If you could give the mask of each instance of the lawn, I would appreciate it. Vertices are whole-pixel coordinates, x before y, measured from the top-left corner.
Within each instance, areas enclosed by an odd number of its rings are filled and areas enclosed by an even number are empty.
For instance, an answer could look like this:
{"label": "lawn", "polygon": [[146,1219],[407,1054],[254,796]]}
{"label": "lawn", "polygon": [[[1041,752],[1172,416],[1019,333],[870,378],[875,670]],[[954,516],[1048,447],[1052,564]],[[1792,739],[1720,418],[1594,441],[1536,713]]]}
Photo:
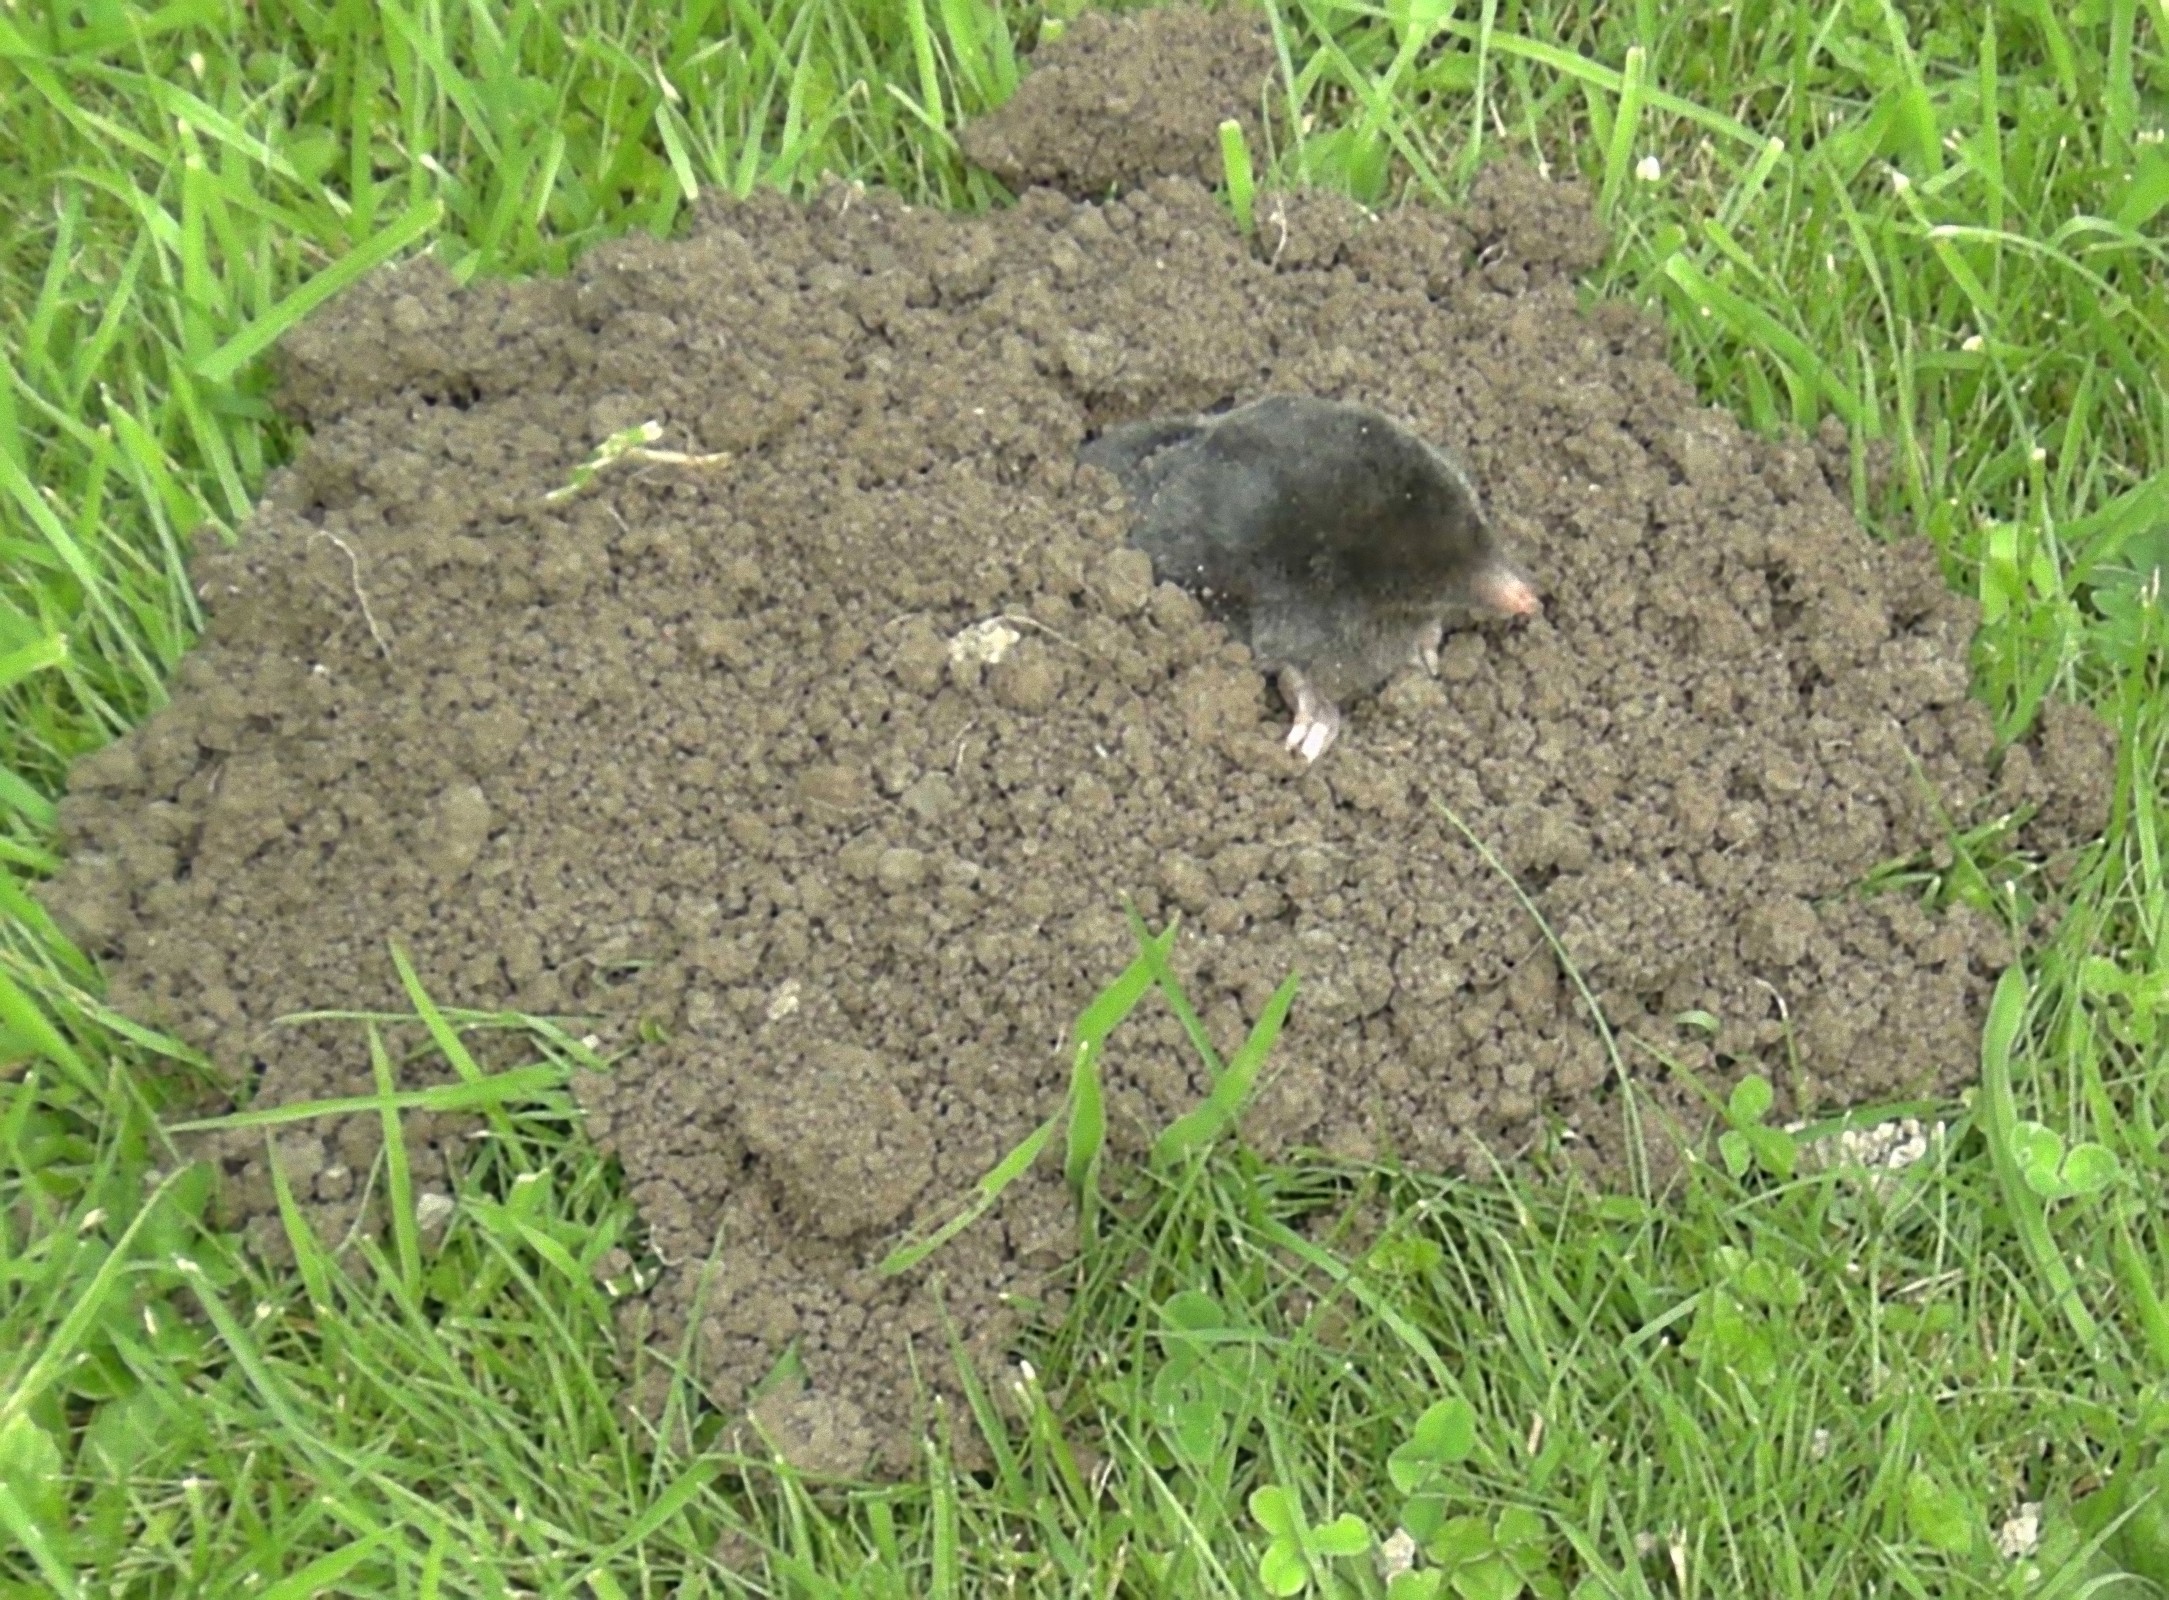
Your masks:
{"label": "lawn", "polygon": [[[1396,1596],[2130,1595],[2169,1585],[2169,1060],[2169,908],[2159,811],[2169,714],[2159,576],[2169,543],[2169,0],[1621,0],[1271,0],[1292,100],[1315,118],[1259,181],[1342,185],[1372,202],[1451,200],[1485,158],[1514,152],[1587,177],[1616,239],[1592,290],[1661,306],[1681,371],[1759,430],[1839,421],[1856,443],[1855,504],[1877,537],[1924,530],[1983,611],[1974,690],[2015,739],[2049,698],[2085,700],[2120,730],[2122,766],[2108,835],[2068,870],[1969,851],[1888,891],[1987,904],[2028,932],[1983,1033],[1979,1081],[1959,1103],[1921,1107],[1912,1164],[1877,1176],[1814,1160],[1749,1091],[1722,1109],[1730,1137],[1663,1194],[1602,1196],[1516,1174],[1478,1185],[1377,1170],[1266,1167],[1229,1148],[1140,1177],[1079,1258],[1068,1320],[928,1440],[920,1474],[896,1486],[817,1485],[734,1441],[679,1381],[660,1427],[622,1410],[613,1302],[641,1261],[631,1203],[578,1131],[560,1046],[533,1029],[534,1061],[478,1146],[440,1244],[405,1224],[340,1256],[290,1219],[298,1264],[268,1273],[205,1224],[205,1175],[174,1163],[161,1131],[199,1071],[179,1047],[101,1005],[97,976],[24,891],[52,868],[66,764],[149,715],[198,624],[184,557],[237,535],[266,473],[299,443],[270,407],[267,355],[285,329],[379,262],[431,248],[459,275],[551,273],[613,233],[678,228],[699,193],[855,178],[950,207],[1001,203],[956,154],[955,125],[1010,92],[1021,56],[1074,8],[952,0],[590,0],[8,4],[0,25],[0,1188],[0,1584],[21,1595],[1124,1595],[1383,1594],[1382,1555],[1422,1545]],[[977,1432],[993,1468],[965,1472],[951,1446]],[[396,1194],[402,1101],[382,1097]]]}

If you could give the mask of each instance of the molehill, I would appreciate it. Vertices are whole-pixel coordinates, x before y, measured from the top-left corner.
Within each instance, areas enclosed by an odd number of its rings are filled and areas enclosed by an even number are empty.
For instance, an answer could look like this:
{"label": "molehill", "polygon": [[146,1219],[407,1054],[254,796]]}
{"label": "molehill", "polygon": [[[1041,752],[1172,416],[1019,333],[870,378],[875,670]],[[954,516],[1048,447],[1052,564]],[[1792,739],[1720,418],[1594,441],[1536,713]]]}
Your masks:
{"label": "molehill", "polygon": [[[1144,62],[1208,139],[1221,114],[1253,111],[1271,59],[1242,28],[1172,12],[1079,24],[972,143],[1027,186],[1015,207],[967,218],[849,189],[706,205],[690,238],[599,247],[564,281],[454,285],[428,262],[378,274],[289,339],[284,402],[310,435],[236,547],[194,563],[210,626],[161,713],[76,769],[62,814],[71,860],[47,896],[108,974],[113,1002],[202,1046],[268,1104],[369,1091],[368,1055],[351,1027],[271,1024],[304,1008],[404,1006],[386,946],[398,938],[440,1002],[578,1015],[611,1046],[661,1036],[580,1089],[595,1137],[619,1158],[666,1271],[627,1324],[675,1348],[707,1271],[700,1376],[732,1408],[795,1341],[808,1381],[759,1408],[781,1445],[813,1468],[905,1467],[918,1422],[907,1346],[937,1384],[948,1359],[925,1285],[872,1271],[901,1232],[938,1216],[1060,1101],[1075,1013],[1133,954],[1122,897],[1156,926],[1181,913],[1174,965],[1224,1049],[1291,970],[1303,985],[1245,1135],[1256,1144],[1469,1169],[1548,1139],[1615,1160],[1618,1086],[1589,1016],[1514,890],[1447,820],[1447,807],[1515,873],[1618,1029],[1722,1087],[1760,1070],[1800,1109],[1962,1082],[2003,940],[1986,918],[1853,891],[1877,863],[1932,850],[1953,820],[2037,805],[2023,845],[2055,852],[2099,830],[2111,768],[2107,735],[2081,711],[2052,710],[2021,758],[1999,758],[1966,665],[1976,618],[1924,544],[1873,544],[1828,482],[1829,444],[1758,439],[1695,400],[1648,314],[1575,298],[1602,245],[1583,192],[1494,167],[1461,212],[1366,213],[1326,194],[1265,196],[1248,242],[1152,118],[1124,144]],[[1285,715],[1246,655],[1130,549],[1116,485],[1072,460],[1092,429],[1286,390],[1363,400],[1459,452],[1547,598],[1541,621],[1451,635],[1438,681],[1412,669],[1354,708],[1342,743],[1311,769],[1280,749]],[[937,1256],[950,1315],[990,1360],[1072,1241],[1066,1196],[1039,1173]],[[1150,1001],[1111,1046],[1113,1145],[1131,1153],[1207,1088],[1175,1021]],[[352,1223],[378,1143],[373,1117],[283,1130],[275,1156],[327,1238]],[[226,1220],[278,1235],[261,1134],[211,1140]],[[417,1116],[407,1126],[422,1186],[441,1189],[464,1122]],[[604,438],[653,419],[653,447],[554,499]],[[1651,1102],[1693,1121],[1702,1103],[1647,1050],[1625,1055]]]}

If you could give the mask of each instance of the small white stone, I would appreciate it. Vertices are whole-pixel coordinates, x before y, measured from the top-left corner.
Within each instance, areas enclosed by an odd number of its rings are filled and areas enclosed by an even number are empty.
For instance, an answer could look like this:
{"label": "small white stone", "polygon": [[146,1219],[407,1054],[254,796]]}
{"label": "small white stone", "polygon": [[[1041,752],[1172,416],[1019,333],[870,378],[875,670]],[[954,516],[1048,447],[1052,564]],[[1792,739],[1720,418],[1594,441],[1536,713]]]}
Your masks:
{"label": "small white stone", "polygon": [[764,1012],[769,1022],[778,1022],[798,1011],[801,1005],[799,980],[791,979],[786,981],[775,990]]}
{"label": "small white stone", "polygon": [[1920,1160],[1927,1153],[1928,1139],[1915,1122],[1905,1133],[1903,1138],[1890,1149],[1883,1162],[1885,1169],[1891,1172],[1901,1171]]}
{"label": "small white stone", "polygon": [[956,664],[974,660],[986,666],[1000,662],[1021,639],[1021,633],[999,617],[993,617],[972,625],[960,631],[948,641],[949,659]]}
{"label": "small white stone", "polygon": [[1378,1564],[1380,1576],[1389,1582],[1396,1576],[1413,1568],[1417,1548],[1416,1541],[1405,1529],[1398,1528],[1379,1545]]}
{"label": "small white stone", "polygon": [[436,1191],[426,1191],[416,1199],[415,1212],[417,1226],[424,1231],[433,1229],[448,1219],[456,1209],[456,1203],[449,1195]]}
{"label": "small white stone", "polygon": [[2015,1561],[2032,1555],[2039,1549],[2040,1539],[2041,1502],[2023,1502],[2002,1525],[1996,1537],[1996,1546],[2005,1559]]}

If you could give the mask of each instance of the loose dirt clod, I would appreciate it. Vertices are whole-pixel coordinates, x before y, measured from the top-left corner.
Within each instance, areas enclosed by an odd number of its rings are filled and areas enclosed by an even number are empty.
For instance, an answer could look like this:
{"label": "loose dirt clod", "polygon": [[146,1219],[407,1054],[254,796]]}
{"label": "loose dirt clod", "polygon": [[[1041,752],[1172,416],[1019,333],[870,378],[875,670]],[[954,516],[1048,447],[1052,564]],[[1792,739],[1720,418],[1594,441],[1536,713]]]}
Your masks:
{"label": "loose dirt clod", "polygon": [[[1830,490],[1811,445],[1750,439],[1673,374],[1657,324],[1621,304],[1577,311],[1572,276],[1595,260],[1585,197],[1495,169],[1461,219],[1294,196],[1254,251],[1195,180],[1170,178],[1102,207],[1036,189],[1002,214],[955,218],[873,197],[712,205],[689,241],[600,247],[566,281],[459,288],[423,263],[371,279],[290,340],[287,399],[313,435],[237,549],[196,563],[211,625],[158,716],[77,768],[62,815],[72,859],[49,898],[106,966],[113,1001],[260,1077],[259,1104],[368,1091],[368,1054],[347,1028],[271,1024],[302,1008],[401,1006],[386,940],[400,939],[440,1002],[586,1015],[606,1047],[662,1036],[580,1090],[596,1139],[619,1156],[667,1272],[639,1314],[674,1349],[699,1295],[698,1372],[719,1404],[738,1407],[794,1344],[809,1384],[767,1392],[756,1418],[796,1458],[827,1470],[904,1467],[918,1420],[906,1341],[937,1385],[949,1359],[933,1298],[872,1270],[903,1229],[928,1226],[1060,1101],[1067,1025],[1133,954],[1120,897],[1155,923],[1183,914],[1175,965],[1224,1050],[1292,968],[1304,983],[1246,1134],[1256,1144],[1465,1167],[1569,1129],[1603,1159],[1619,1153],[1616,1083],[1589,1019],[1514,892],[1439,811],[1446,805],[1518,875],[1611,1020],[1722,1089],[1751,1069],[1782,1085],[1787,1112],[1961,1082],[2002,943],[1986,918],[1849,892],[1863,873],[2008,800],[2071,796],[2032,836],[2044,848],[2098,830],[2106,747],[2081,713],[2061,712],[1995,793],[1988,717],[1966,694],[1974,607],[1946,589],[1927,545],[1874,546]],[[1090,426],[1238,402],[1274,390],[1362,399],[1458,451],[1553,605],[1541,621],[1449,636],[1436,682],[1414,667],[1352,713],[1346,743],[1311,769],[1280,749],[1280,717],[1247,653],[1139,566],[1111,480],[1071,463]],[[1072,1241],[1060,1182],[1036,1173],[931,1261],[968,1348],[990,1355]],[[1110,1047],[1112,1139],[1131,1153],[1208,1087],[1175,1021],[1148,1004]],[[378,1145],[373,1117],[285,1134],[275,1158],[329,1237],[351,1220]],[[219,1141],[225,1218],[278,1234],[264,1146],[255,1134]],[[602,441],[653,418],[663,449],[728,465],[624,460],[551,502]],[[454,1118],[408,1121],[419,1185],[441,1189]],[[1703,1103],[1646,1049],[1626,1058],[1655,1102],[1693,1120]],[[995,618],[1015,636],[1001,656],[950,642]]]}

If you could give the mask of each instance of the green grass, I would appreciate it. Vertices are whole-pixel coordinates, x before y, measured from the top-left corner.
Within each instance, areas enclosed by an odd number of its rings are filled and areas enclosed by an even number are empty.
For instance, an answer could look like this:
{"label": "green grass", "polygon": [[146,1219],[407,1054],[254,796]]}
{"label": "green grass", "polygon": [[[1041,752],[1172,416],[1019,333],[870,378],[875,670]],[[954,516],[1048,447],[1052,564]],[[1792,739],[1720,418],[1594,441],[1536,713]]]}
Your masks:
{"label": "green grass", "polygon": [[[207,1226],[201,1174],[174,1168],[154,1118],[193,1069],[96,999],[96,978],[22,891],[55,863],[54,804],[67,762],[145,716],[198,622],[182,570],[190,546],[230,537],[291,439],[269,407],[263,352],[305,312],[373,262],[430,244],[460,274],[552,271],[613,232],[677,227],[695,194],[850,176],[949,206],[998,198],[958,164],[951,130],[1007,93],[1042,13],[956,0],[311,4],[107,3],[0,10],[0,1126],[6,1205],[0,1317],[0,1581],[21,1594],[1258,1594],[1257,1569],[1378,1594],[1370,1560],[1326,1554],[1345,1515],[1382,1537],[1404,1517],[1457,1559],[1449,1593],[1551,1593],[1818,1596],[2145,1592],[2081,1582],[2104,1511],[2130,1511],[2101,1554],[2167,1579],[2157,1450],[2169,1423],[2169,1251],[2161,1138],[2169,1123],[2169,897],[2162,877],[2163,630],[2153,571],[2169,550],[2169,7],[2160,0],[1736,0],[1731,4],[1277,0],[1287,100],[1317,120],[1296,149],[1256,150],[1260,178],[1448,198],[1494,152],[1532,152],[1590,178],[1617,236],[1595,288],[1660,304],[1683,372],[1762,429],[1836,419],[1892,456],[1880,494],[1858,459],[1856,503],[1879,534],[1926,530],[1984,608],[1977,690],[2014,735],[2051,695],[2092,701],[2123,735],[2110,834],[2055,888],[2037,863],[2001,861],[1920,887],[2062,910],[1984,1038],[1982,1084],[1888,1193],[1790,1164],[1791,1143],[1736,1103],[1742,1172],[1700,1167],[1656,1205],[1520,1178],[1485,1186],[1181,1153],[1100,1218],[1061,1325],[1029,1349],[1034,1377],[947,1425],[989,1434],[995,1470],[964,1474],[936,1440],[917,1479],[888,1489],[808,1485],[675,1391],[660,1427],[619,1409],[613,1298],[641,1269],[630,1205],[575,1129],[566,1041],[535,1035],[536,1066],[474,1093],[498,1101],[441,1244],[404,1226],[342,1258],[297,1232],[295,1268],[264,1276]],[[381,1086],[458,1030],[384,1020],[353,1035]],[[1989,1532],[2025,1500],[2046,1502],[2037,1576],[1993,1553]]]}

